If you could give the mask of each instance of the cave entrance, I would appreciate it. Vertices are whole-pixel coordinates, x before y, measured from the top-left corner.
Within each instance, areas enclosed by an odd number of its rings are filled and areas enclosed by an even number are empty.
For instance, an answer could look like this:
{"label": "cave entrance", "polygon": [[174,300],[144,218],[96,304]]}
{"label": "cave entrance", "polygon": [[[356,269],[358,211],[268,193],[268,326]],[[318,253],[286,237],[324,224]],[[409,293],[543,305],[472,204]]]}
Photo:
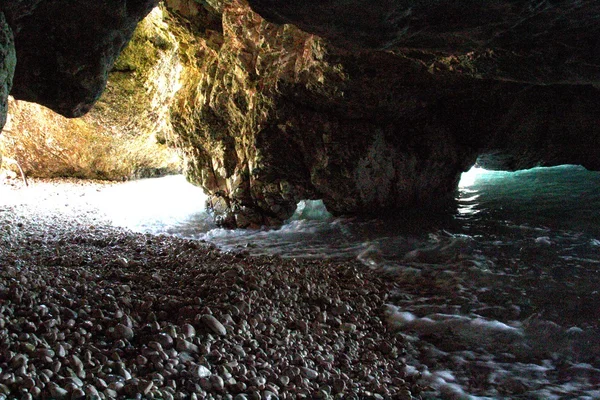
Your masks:
{"label": "cave entrance", "polygon": [[458,217],[469,218],[479,214],[479,218],[487,218],[491,221],[510,221],[516,224],[563,229],[579,230],[580,228],[589,229],[600,223],[600,173],[587,170],[581,166],[571,165],[562,165],[553,167],[540,167],[512,172],[487,170],[477,166],[462,174],[459,184],[458,203]]}

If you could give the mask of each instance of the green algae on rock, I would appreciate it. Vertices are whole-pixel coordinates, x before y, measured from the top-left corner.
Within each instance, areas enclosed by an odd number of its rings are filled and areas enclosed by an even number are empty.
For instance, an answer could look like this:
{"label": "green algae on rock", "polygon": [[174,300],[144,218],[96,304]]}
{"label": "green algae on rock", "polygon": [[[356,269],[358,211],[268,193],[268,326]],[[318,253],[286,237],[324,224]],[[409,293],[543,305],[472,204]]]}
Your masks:
{"label": "green algae on rock", "polygon": [[156,8],[139,24],[130,43],[121,54],[109,76],[107,88],[93,109],[82,118],[67,119],[39,105],[15,100],[11,101],[10,113],[11,121],[0,140],[8,154],[20,161],[28,175],[42,177],[69,176],[92,179],[125,179],[177,172],[180,168],[179,158],[175,151],[166,145],[166,137],[171,134],[170,107],[178,86],[181,67],[178,61],[177,41],[163,20],[163,10]]}

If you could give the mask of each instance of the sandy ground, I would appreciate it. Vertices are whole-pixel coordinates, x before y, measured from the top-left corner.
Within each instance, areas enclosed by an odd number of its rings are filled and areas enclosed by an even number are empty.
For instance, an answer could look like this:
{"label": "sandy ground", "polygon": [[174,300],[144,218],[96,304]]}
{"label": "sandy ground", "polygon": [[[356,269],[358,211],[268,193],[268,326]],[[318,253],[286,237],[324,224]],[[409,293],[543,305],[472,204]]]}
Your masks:
{"label": "sandy ground", "polygon": [[116,228],[85,200],[108,184],[88,181],[32,181],[27,189],[20,182],[0,183],[0,399],[9,398],[157,398],[256,399],[334,398],[345,399],[420,399],[421,388],[405,374],[404,353],[410,345],[386,326],[384,310],[391,284],[358,263],[285,259],[222,253],[208,244],[169,237],[138,234]]}

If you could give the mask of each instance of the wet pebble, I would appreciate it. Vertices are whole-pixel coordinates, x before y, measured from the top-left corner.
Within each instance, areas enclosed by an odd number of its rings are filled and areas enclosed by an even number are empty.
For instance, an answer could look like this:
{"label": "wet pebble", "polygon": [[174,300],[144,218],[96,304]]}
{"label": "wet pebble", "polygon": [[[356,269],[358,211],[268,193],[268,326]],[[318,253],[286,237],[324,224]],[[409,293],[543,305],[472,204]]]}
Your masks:
{"label": "wet pebble", "polygon": [[225,336],[227,333],[226,329],[222,323],[218,321],[215,317],[209,314],[205,314],[201,316],[201,321],[213,332],[219,335]]}
{"label": "wet pebble", "polygon": [[130,340],[134,338],[134,333],[133,329],[125,325],[121,324],[117,324],[114,329],[114,334],[115,338],[120,339]]}
{"label": "wet pebble", "polygon": [[[273,258],[236,257],[184,240],[132,234],[109,229],[104,237],[98,230],[69,231],[60,245],[44,233],[38,236],[35,253],[27,242],[20,242],[24,259],[18,261],[20,246],[8,255],[0,245],[0,260],[15,260],[14,277],[9,279],[0,269],[0,299],[11,298],[10,307],[0,301],[0,338],[8,350],[0,362],[0,392],[8,398],[22,397],[20,390],[29,392],[33,398],[132,398],[165,399],[174,398],[237,399],[285,399],[342,396],[337,398],[395,398],[409,383],[396,382],[393,394],[384,382],[391,382],[395,371],[402,371],[401,346],[386,345],[394,336],[382,326],[376,307],[383,307],[383,297],[379,291],[384,285],[378,277],[362,270],[360,280],[351,264],[318,261],[318,268],[311,262]],[[44,261],[43,267],[36,264],[36,256]],[[9,289],[18,276],[18,288]],[[126,265],[113,261],[127,259]],[[223,268],[232,272],[221,275]]]}

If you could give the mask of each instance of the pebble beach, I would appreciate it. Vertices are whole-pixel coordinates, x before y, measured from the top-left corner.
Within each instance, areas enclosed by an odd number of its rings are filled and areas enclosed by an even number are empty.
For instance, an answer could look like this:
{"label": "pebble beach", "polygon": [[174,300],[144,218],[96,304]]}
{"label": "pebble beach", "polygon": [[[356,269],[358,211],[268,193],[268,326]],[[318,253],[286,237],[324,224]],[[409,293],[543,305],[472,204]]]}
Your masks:
{"label": "pebble beach", "polygon": [[418,376],[406,374],[405,355],[410,345],[386,323],[386,300],[393,287],[385,277],[355,261],[307,260],[249,256],[243,253],[226,253],[205,242],[141,234],[113,227],[85,198],[114,183],[82,181],[33,180],[28,188],[17,182],[0,184],[0,399],[248,399],[419,399],[422,388],[416,383]]}

